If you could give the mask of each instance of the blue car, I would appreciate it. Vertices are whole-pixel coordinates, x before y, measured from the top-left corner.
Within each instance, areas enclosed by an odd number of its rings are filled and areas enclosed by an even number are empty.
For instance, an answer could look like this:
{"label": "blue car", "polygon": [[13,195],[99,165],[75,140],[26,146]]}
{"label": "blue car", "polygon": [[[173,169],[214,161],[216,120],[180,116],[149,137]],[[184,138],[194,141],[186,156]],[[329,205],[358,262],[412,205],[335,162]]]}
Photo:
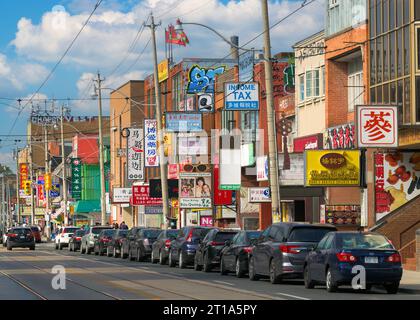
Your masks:
{"label": "blue car", "polygon": [[[325,284],[328,292],[335,292],[340,285],[351,285],[353,279],[360,279],[364,271],[365,289],[368,290],[374,285],[383,285],[389,294],[397,294],[402,274],[401,256],[388,239],[382,235],[376,233],[366,232],[330,232],[319,243],[315,249],[310,252],[306,258],[304,268],[304,280],[306,288],[311,289],[317,284]],[[355,284],[361,284],[361,282],[356,281]]]}

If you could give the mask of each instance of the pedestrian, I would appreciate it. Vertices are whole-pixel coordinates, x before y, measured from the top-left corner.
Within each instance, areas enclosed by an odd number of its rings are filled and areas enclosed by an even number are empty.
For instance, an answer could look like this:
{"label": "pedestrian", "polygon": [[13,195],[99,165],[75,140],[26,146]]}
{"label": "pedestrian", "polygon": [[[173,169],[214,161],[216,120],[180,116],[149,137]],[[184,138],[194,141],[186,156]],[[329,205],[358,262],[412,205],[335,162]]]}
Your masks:
{"label": "pedestrian", "polygon": [[128,229],[128,227],[125,223],[125,221],[123,221],[120,226],[120,229],[124,229],[124,230]]}
{"label": "pedestrian", "polygon": [[117,222],[115,222],[114,225],[114,229],[119,229],[119,226]]}

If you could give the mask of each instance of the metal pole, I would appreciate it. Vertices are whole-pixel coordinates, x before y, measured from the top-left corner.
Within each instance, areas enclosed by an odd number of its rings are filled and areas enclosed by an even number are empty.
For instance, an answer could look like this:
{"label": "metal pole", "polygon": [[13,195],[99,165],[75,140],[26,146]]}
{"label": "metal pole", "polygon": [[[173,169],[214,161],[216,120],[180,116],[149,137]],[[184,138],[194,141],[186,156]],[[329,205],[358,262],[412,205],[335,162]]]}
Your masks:
{"label": "metal pole", "polygon": [[[47,190],[45,182],[46,181],[45,176],[49,174],[49,169],[48,148],[48,130],[46,125],[44,125],[44,137],[45,143],[44,141],[45,161],[45,170],[44,183],[44,187],[46,195],[46,208],[45,212],[48,217],[50,216],[49,199],[49,190]],[[46,235],[48,239],[50,235],[49,225],[49,218],[48,221],[44,221],[47,223],[45,225]],[[50,179],[51,181],[51,176]]]}
{"label": "metal pole", "polygon": [[105,183],[104,160],[104,154],[103,156],[104,148],[103,143],[102,120],[102,105],[101,86],[101,82],[104,81],[100,78],[100,74],[98,71],[98,79],[96,80],[98,84],[98,97],[99,119],[99,152],[100,172],[100,176],[101,198],[101,224],[104,225],[106,224],[106,212],[105,187]]}
{"label": "metal pole", "polygon": [[154,69],[154,82],[156,101],[156,110],[157,130],[159,150],[159,157],[160,171],[162,192],[163,210],[163,215],[165,219],[165,225],[167,229],[169,222],[169,200],[168,191],[167,170],[164,153],[164,144],[162,122],[161,99],[161,95],[159,82],[158,77],[158,67],[157,52],[156,43],[155,30],[158,25],[155,24],[153,15],[151,15],[151,25],[145,25],[151,29],[153,51]]}
{"label": "metal pole", "polygon": [[4,173],[2,173],[1,176],[2,181],[1,186],[1,220],[2,224],[4,224],[6,220],[5,205],[4,207],[5,199],[5,188]]}
{"label": "metal pole", "polygon": [[13,216],[11,208],[10,193],[10,181],[7,181],[6,188],[6,198],[8,217],[8,226],[12,226],[13,222]]}
{"label": "metal pole", "polygon": [[61,125],[61,147],[62,167],[62,176],[63,190],[64,212],[64,225],[68,225],[67,201],[67,187],[66,166],[65,148],[64,143],[64,123],[63,125],[64,119],[64,105],[62,105],[61,110],[61,117],[60,121]]}
{"label": "metal pole", "polygon": [[19,157],[19,150],[20,149],[16,148],[16,200],[17,198],[16,203],[15,209],[17,216],[17,223],[19,224],[21,223],[21,219],[20,200],[20,181],[19,174],[20,176]]}
{"label": "metal pole", "polygon": [[35,198],[33,184],[34,186],[33,179],[34,174],[33,171],[33,159],[32,142],[32,138],[31,136],[29,155],[30,160],[29,163],[30,168],[29,169],[30,173],[31,191],[31,224],[34,225],[35,223]]}
{"label": "metal pole", "polygon": [[276,140],[275,121],[273,94],[273,78],[271,58],[271,48],[269,26],[268,7],[267,0],[262,0],[262,12],[264,36],[264,58],[265,74],[267,118],[268,124],[269,162],[269,175],[272,203],[272,214],[280,214],[280,194],[278,176],[278,160]]}

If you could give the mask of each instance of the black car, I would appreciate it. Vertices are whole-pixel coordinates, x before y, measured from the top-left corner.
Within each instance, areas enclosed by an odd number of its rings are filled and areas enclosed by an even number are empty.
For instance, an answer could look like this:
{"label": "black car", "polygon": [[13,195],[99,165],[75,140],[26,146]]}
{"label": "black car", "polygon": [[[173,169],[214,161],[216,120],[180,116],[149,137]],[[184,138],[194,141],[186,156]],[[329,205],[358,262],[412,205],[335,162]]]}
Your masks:
{"label": "black car", "polygon": [[235,275],[239,278],[243,277],[248,271],[248,256],[257,240],[260,237],[261,233],[260,231],[241,231],[231,240],[233,241],[228,241],[227,245],[223,248],[221,253],[220,270],[221,274],[224,275],[230,272],[235,272]]}
{"label": "black car", "polygon": [[194,260],[194,269],[198,271],[202,269],[205,272],[210,272],[213,267],[220,264],[220,254],[226,243],[232,239],[239,231],[226,231],[217,229],[213,229],[201,240],[196,252]]}
{"label": "black car", "polygon": [[210,227],[201,227],[189,226],[181,229],[176,239],[172,241],[169,253],[168,260],[170,267],[174,267],[178,262],[180,268],[184,268],[188,265],[193,265],[196,252],[199,245],[199,241],[203,239],[207,234],[207,233],[216,228]]}
{"label": "black car", "polygon": [[327,289],[330,293],[336,291],[340,285],[350,285],[356,274],[353,271],[354,267],[363,268],[365,276],[363,283],[366,285],[362,289],[368,290],[374,285],[383,285],[389,294],[393,294],[397,293],[402,274],[401,256],[388,239],[382,235],[370,232],[332,232],[324,237],[313,251],[308,254],[305,262],[304,271],[305,287],[309,289],[313,288],[317,284],[326,284]]}
{"label": "black car", "polygon": [[7,250],[12,250],[12,248],[28,248],[31,250],[35,250],[35,239],[34,237],[31,229],[27,227],[15,227],[17,228],[13,228],[8,232],[7,237]]}
{"label": "black car", "polygon": [[153,242],[154,243],[162,230],[153,228],[145,228],[138,231],[135,237],[135,239],[130,246],[129,253],[129,258],[131,261],[134,257],[137,262],[144,261],[146,258],[151,256]]}
{"label": "black car", "polygon": [[116,229],[116,231],[110,243],[108,244],[107,249],[107,256],[112,256],[115,258],[119,257],[121,254],[121,250],[122,240],[126,237],[128,233],[128,229]]}
{"label": "black car", "polygon": [[249,257],[249,278],[254,281],[259,279],[262,276],[268,276],[273,284],[280,283],[282,279],[303,278],[303,268],[306,256],[318,243],[327,233],[338,230],[334,226],[323,224],[316,224],[296,223],[277,223],[270,226],[264,230],[252,250]]}
{"label": "black car", "polygon": [[81,244],[81,240],[85,233],[85,230],[81,229],[79,229],[73,234],[69,241],[69,251],[73,251],[75,252],[79,250],[80,250]]}
{"label": "black car", "polygon": [[107,252],[107,248],[113,237],[116,231],[115,229],[106,229],[102,231],[99,234],[97,239],[95,239],[94,246],[93,250],[95,255],[99,255],[102,256]]}
{"label": "black car", "polygon": [[137,233],[141,230],[145,228],[146,227],[132,227],[128,232],[126,237],[121,240],[121,253],[120,255],[122,259],[126,259],[128,257],[130,250],[130,246],[133,246],[136,238]]}
{"label": "black car", "polygon": [[167,262],[169,250],[171,245],[171,243],[177,236],[180,230],[176,229],[169,229],[167,230],[163,230],[159,235],[156,241],[153,243],[152,248],[151,262],[153,263],[157,263],[159,261],[160,264],[163,265]]}

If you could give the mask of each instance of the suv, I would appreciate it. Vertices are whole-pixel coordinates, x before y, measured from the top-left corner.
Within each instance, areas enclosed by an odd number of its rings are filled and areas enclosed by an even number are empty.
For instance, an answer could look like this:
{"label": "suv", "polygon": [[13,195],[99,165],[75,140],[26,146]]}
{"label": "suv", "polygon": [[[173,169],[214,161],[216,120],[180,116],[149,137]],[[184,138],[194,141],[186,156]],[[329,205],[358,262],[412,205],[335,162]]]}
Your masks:
{"label": "suv", "polygon": [[[137,233],[141,230],[146,228],[144,227],[132,227],[128,232],[126,237],[122,239],[120,246],[121,246],[121,251],[120,255],[122,259],[126,259],[128,257],[130,250],[130,246],[134,245],[135,240]],[[133,258],[135,257],[131,257],[129,258]]]}
{"label": "suv", "polygon": [[35,239],[32,232],[31,228],[27,227],[17,227],[9,230],[7,236],[7,250],[12,250],[12,248],[28,248],[31,250],[35,250]]}
{"label": "suv", "polygon": [[139,261],[144,261],[146,257],[151,257],[152,247],[153,243],[155,242],[162,230],[155,228],[146,228],[141,230],[135,235],[135,240],[131,243],[129,251],[129,256],[130,258],[134,257],[136,261],[141,262]]}
{"label": "suv", "polygon": [[210,272],[213,267],[220,264],[220,254],[227,242],[233,239],[238,231],[227,231],[216,229],[209,232],[206,236],[200,243],[196,252],[194,262],[194,269],[198,271],[199,270],[203,269],[204,272]]}
{"label": "suv", "polygon": [[318,243],[327,233],[338,230],[333,225],[319,224],[295,223],[277,223],[270,226],[263,231],[252,250],[249,257],[249,278],[254,281],[259,279],[262,276],[269,276],[270,282],[274,284],[279,283],[285,278],[303,278],[303,269],[306,256]]}
{"label": "suv", "polygon": [[34,236],[36,244],[37,243],[41,243],[42,241],[40,229],[38,226],[32,226],[30,227]]}
{"label": "suv", "polygon": [[66,246],[67,247],[69,243],[69,241],[74,233],[75,232],[80,229],[79,227],[71,226],[66,226],[60,228],[54,241],[55,241],[55,249],[62,250],[62,248]]}
{"label": "suv", "polygon": [[101,231],[109,229],[113,229],[112,228],[111,226],[90,226],[86,231],[84,235],[81,240],[81,245],[80,250],[81,254],[85,253],[90,254],[93,250],[95,241],[98,237]]}
{"label": "suv", "polygon": [[199,245],[200,240],[204,239],[208,232],[214,229],[213,227],[201,227],[189,226],[181,229],[176,239],[171,242],[170,250],[168,255],[169,263],[169,267],[174,267],[178,261],[178,263],[180,268],[185,268],[189,264],[193,264],[196,251]]}

